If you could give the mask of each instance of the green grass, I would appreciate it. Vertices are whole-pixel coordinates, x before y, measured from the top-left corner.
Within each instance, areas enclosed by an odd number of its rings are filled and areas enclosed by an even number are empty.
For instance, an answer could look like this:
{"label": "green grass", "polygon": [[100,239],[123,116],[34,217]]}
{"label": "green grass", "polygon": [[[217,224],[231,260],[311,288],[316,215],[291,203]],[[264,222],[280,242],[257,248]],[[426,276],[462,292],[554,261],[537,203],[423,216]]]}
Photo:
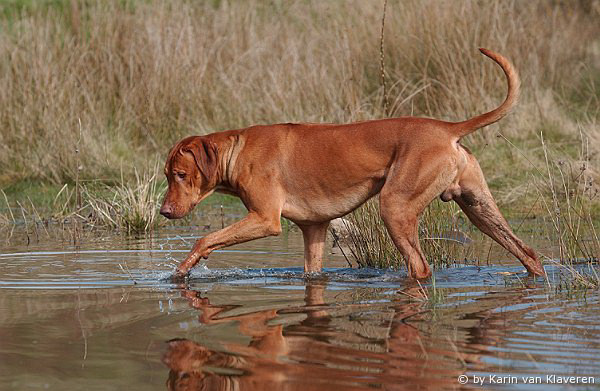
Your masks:
{"label": "green grass", "polygon": [[[62,186],[55,184],[39,180],[24,180],[22,181],[12,182],[5,186],[0,187],[5,193],[10,201],[11,205],[15,207],[17,203],[25,204],[29,204],[31,200],[38,209],[50,212],[55,209],[55,205],[54,201]],[[0,205],[5,208],[4,202],[0,201]]]}
{"label": "green grass", "polygon": [[42,12],[51,9],[57,10],[61,13],[70,8],[71,0],[0,0],[0,13],[6,18],[18,19],[23,13]]}

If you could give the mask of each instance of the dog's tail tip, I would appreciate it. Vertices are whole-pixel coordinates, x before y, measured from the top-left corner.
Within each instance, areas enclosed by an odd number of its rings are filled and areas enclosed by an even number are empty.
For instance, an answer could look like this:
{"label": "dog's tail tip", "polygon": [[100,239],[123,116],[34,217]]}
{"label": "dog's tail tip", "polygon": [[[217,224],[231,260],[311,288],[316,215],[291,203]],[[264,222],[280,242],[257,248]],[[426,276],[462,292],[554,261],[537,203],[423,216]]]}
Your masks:
{"label": "dog's tail tip", "polygon": [[[479,50],[483,55],[488,57],[495,61],[499,57],[498,53],[497,53],[492,50],[484,48],[479,48]],[[502,57],[501,55],[500,57]]]}
{"label": "dog's tail tip", "polygon": [[514,105],[518,98],[520,81],[517,73],[510,62],[503,56],[491,50],[484,48],[479,48],[480,52],[494,61],[501,67],[505,74],[508,86],[507,96],[504,102],[497,108],[487,113],[475,117],[468,120],[456,123],[452,127],[452,132],[459,138],[471,133],[480,128],[491,124],[497,121],[506,115]]}

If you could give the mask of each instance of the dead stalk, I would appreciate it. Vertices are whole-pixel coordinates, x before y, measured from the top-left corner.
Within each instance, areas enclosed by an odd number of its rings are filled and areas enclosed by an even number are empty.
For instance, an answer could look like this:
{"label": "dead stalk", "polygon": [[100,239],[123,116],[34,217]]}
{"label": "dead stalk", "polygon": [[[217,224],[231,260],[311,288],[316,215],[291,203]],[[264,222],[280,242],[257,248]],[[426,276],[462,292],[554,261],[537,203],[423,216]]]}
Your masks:
{"label": "dead stalk", "polygon": [[384,33],[386,13],[387,4],[387,0],[384,0],[382,16],[381,21],[380,46],[380,77],[383,90],[383,103],[384,115],[387,116],[389,115],[389,100],[386,82],[385,69],[385,62],[384,39]]}

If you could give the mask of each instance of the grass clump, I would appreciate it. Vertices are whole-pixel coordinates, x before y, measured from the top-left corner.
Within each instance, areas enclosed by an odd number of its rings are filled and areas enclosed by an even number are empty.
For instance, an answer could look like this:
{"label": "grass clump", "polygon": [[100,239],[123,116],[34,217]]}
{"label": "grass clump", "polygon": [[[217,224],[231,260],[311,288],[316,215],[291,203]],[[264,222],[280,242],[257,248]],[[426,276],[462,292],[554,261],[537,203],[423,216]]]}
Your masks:
{"label": "grass clump", "polygon": [[398,266],[397,259],[402,259],[400,254],[392,242],[380,217],[378,202],[378,197],[374,197],[368,201],[354,212],[347,216],[347,221],[351,223],[347,225],[347,243],[349,247],[351,255],[359,267],[392,268]]}
{"label": "grass clump", "polygon": [[595,176],[590,163],[589,140],[582,134],[581,139],[580,152],[578,161],[569,160],[549,148],[542,133],[541,140],[546,162],[544,170],[537,179],[536,185],[540,200],[546,212],[545,219],[548,223],[544,224],[548,241],[556,244],[548,249],[546,256],[561,269],[560,284],[561,289],[572,290],[594,288],[600,288],[600,278],[596,269],[600,258],[600,239],[598,222],[595,218],[597,201],[600,197],[600,191],[594,180]]}
{"label": "grass clump", "polygon": [[0,212],[0,227],[4,227],[9,225],[11,222],[11,221],[8,216],[8,215],[3,212]]}
{"label": "grass clump", "polygon": [[537,182],[537,188],[540,195],[541,202],[547,214],[550,229],[547,233],[548,238],[554,239],[557,244],[555,248],[558,252],[558,259],[564,263],[580,260],[597,262],[600,255],[600,240],[593,216],[593,210],[596,200],[600,198],[600,192],[594,181],[594,177],[589,160],[589,152],[587,139],[582,140],[580,155],[580,159],[576,161],[567,160],[551,152],[545,142],[542,134],[542,145],[546,158],[545,177],[539,178]]}
{"label": "grass clump", "polygon": [[164,184],[157,180],[157,166],[153,172],[148,171],[141,175],[135,170],[135,181],[131,184],[122,178],[120,183],[113,186],[105,186],[100,187],[84,186],[82,194],[85,205],[83,209],[89,212],[87,220],[92,224],[121,230],[131,234],[149,232],[166,221],[159,218],[159,209],[165,189]]}
{"label": "grass clump", "polygon": [[471,254],[467,246],[471,241],[462,223],[464,216],[455,202],[445,203],[436,199],[426,208],[421,217],[419,228],[421,246],[424,253],[428,259],[431,259],[434,266],[450,266],[458,261],[467,259]]}
{"label": "grass clump", "polygon": [[594,265],[590,264],[583,268],[575,268],[572,263],[562,264],[564,263],[553,262],[561,268],[561,273],[555,288],[556,292],[565,292],[570,295],[574,295],[582,292],[584,293],[591,289],[600,289],[600,276]]}
{"label": "grass clump", "polygon": [[[362,206],[346,217],[349,222],[347,229],[348,234],[347,241],[352,257],[359,267],[391,268],[397,268],[401,266],[403,258],[391,239],[380,216],[378,196],[368,201]],[[420,241],[425,256],[435,267],[448,266],[455,263],[457,259],[465,259],[468,249],[463,245],[470,240],[461,232],[458,225],[456,205],[446,204],[436,200],[422,214],[419,225]]]}
{"label": "grass clump", "polygon": [[0,228],[8,226],[12,221],[13,225],[15,220],[13,212],[12,214],[11,207],[5,192],[3,190],[1,191],[3,198],[4,203],[5,201],[6,211],[7,212],[1,211],[0,212]]}

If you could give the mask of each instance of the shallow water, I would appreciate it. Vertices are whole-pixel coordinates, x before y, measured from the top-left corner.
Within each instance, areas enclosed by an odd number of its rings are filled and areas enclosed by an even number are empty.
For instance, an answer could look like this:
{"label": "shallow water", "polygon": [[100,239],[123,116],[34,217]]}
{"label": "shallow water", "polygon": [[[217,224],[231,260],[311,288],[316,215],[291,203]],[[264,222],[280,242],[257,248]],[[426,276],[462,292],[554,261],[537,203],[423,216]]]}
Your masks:
{"label": "shallow water", "polygon": [[[175,265],[185,256],[200,231],[170,227],[149,238],[129,239],[114,235],[90,237],[76,245],[67,240],[43,238],[27,239],[18,231],[0,245],[0,389],[120,390],[125,389],[259,389],[369,389],[446,389],[478,387],[475,376],[482,379],[484,387],[544,389],[565,387],[561,380],[577,381],[568,386],[577,390],[600,387],[600,296],[597,291],[572,296],[555,290],[558,272],[548,265],[549,281],[526,279],[519,264],[509,261],[500,266],[460,266],[435,271],[435,290],[432,281],[424,285],[429,300],[422,300],[422,288],[406,278],[406,272],[348,268],[342,256],[328,256],[324,274],[306,277],[302,272],[302,236],[293,230],[281,236],[259,240],[214,253],[206,263],[196,268],[187,284],[174,284],[168,279]],[[466,376],[467,385],[459,384],[460,376]],[[525,384],[526,380],[542,382],[534,385]]]}

